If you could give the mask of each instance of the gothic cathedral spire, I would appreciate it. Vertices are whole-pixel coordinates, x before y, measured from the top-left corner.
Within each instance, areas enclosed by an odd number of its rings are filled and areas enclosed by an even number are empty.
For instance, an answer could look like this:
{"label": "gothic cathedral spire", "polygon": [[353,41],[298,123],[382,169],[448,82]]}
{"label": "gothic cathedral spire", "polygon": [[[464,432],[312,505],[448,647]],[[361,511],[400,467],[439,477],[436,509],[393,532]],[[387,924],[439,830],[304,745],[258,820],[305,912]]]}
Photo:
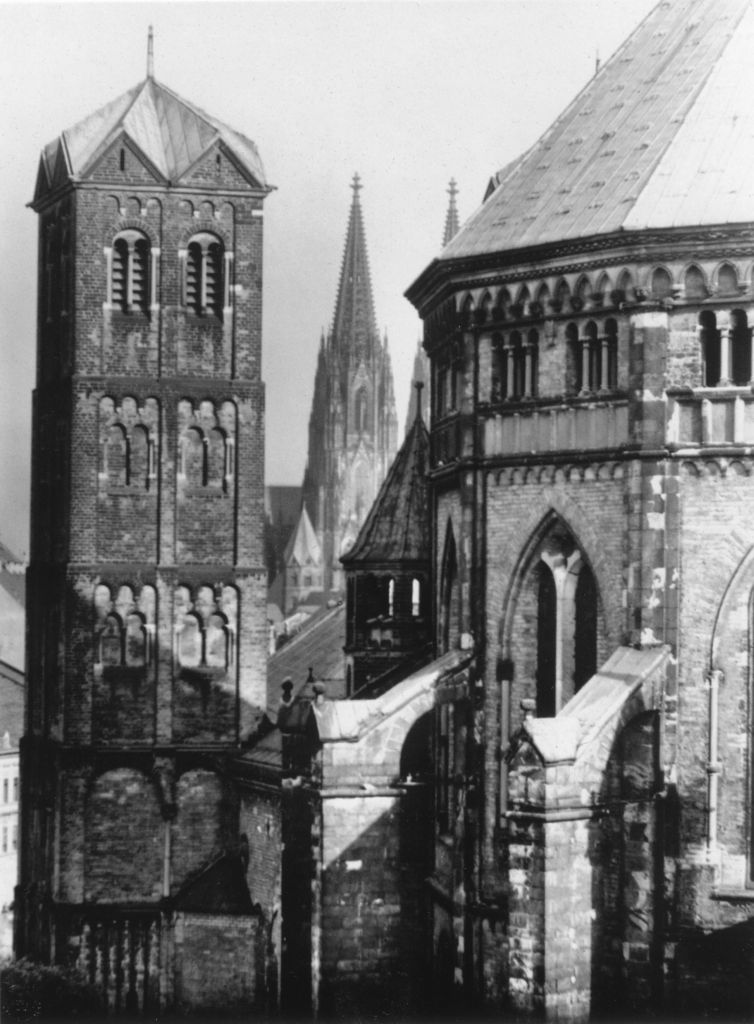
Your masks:
{"label": "gothic cathedral spire", "polygon": [[443,237],[443,247],[447,245],[457,233],[459,229],[459,222],[458,213],[456,205],[456,197],[458,193],[457,185],[455,179],[451,178],[447,191],[450,197],[446,218]]}
{"label": "gothic cathedral spire", "polygon": [[383,342],[377,329],[360,193],[363,186],[357,173],[351,182],[352,198],[332,326],[319,353],[309,428],[309,450],[303,488],[305,504],[320,541],[323,555],[325,590],[341,590],[342,574],[339,557],[352,545],[397,450],[397,429],[392,370],[386,336]]}

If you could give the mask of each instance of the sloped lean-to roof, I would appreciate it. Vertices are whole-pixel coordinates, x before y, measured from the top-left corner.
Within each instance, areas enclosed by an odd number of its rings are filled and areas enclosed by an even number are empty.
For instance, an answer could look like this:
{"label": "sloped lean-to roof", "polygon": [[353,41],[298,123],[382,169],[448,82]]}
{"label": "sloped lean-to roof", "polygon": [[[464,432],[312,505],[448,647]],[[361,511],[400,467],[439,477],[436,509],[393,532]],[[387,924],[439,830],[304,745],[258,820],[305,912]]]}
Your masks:
{"label": "sloped lean-to roof", "polygon": [[144,81],[66,130],[43,149],[37,194],[70,178],[80,180],[92,173],[100,159],[117,140],[125,137],[145,159],[158,177],[170,184],[177,184],[215,144],[220,143],[251,187],[268,190],[263,165],[255,144],[243,135],[195,106],[148,76]]}
{"label": "sloped lean-to roof", "polygon": [[532,148],[494,177],[491,193],[439,255],[442,261],[627,230],[747,222],[753,219],[754,108],[749,91],[742,86],[742,70],[748,66],[754,46],[754,4],[746,0],[662,0]]}

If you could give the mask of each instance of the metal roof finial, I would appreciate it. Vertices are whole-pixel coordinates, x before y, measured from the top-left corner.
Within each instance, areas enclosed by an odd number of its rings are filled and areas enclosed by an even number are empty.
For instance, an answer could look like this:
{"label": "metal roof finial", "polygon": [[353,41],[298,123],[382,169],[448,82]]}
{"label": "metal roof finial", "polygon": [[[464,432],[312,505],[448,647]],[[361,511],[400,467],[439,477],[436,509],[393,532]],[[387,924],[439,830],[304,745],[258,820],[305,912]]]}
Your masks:
{"label": "metal roof finial", "polygon": [[148,42],[147,65],[147,76],[150,80],[154,78],[154,58],[153,35],[153,28],[150,24],[148,31]]}
{"label": "metal roof finial", "polygon": [[413,385],[416,390],[416,419],[422,419],[422,401],[421,394],[424,387],[424,382],[420,380],[415,380]]}

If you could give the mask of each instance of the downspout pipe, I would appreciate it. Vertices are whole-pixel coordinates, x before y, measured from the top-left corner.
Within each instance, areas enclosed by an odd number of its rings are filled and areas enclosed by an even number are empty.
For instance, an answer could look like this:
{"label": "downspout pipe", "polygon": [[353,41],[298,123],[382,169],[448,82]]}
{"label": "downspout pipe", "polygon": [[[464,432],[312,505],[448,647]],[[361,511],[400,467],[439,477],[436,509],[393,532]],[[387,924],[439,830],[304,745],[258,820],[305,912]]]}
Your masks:
{"label": "downspout pipe", "polygon": [[720,669],[712,669],[707,677],[709,733],[708,740],[708,759],[706,764],[707,782],[707,855],[710,860],[715,858],[717,850],[719,780],[721,765],[719,758],[719,689],[724,676]]}

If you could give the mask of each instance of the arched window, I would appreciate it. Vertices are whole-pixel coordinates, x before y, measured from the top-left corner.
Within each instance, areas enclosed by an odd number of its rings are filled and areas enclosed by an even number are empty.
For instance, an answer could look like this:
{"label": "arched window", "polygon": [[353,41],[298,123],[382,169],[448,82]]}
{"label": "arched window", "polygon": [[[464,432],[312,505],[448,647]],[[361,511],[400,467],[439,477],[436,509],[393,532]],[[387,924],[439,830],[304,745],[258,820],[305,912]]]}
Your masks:
{"label": "arched window", "polygon": [[456,552],[456,546],[452,526],[449,521],[447,529],[443,562],[441,596],[442,603],[440,629],[441,643],[443,652],[447,652],[460,636],[461,618],[460,588],[458,576],[458,568]]}
{"label": "arched window", "polygon": [[149,273],[150,245],[145,236],[138,231],[128,230],[120,233],[114,241],[112,249],[111,282],[111,304],[124,313],[140,312],[146,314],[149,309]]}
{"label": "arched window", "polygon": [[360,387],[355,396],[354,411],[355,426],[358,433],[362,434],[366,432],[368,421],[368,400],[366,388]]}
{"label": "arched window", "polygon": [[569,394],[577,395],[584,390],[584,381],[582,373],[581,343],[579,337],[577,324],[573,323],[568,323],[565,331],[566,339],[566,386]]}
{"label": "arched window", "polygon": [[108,484],[112,486],[125,486],[128,482],[128,443],[124,428],[119,424],[113,424],[108,431],[104,451],[104,470],[107,476]]}
{"label": "arched window", "polygon": [[538,566],[537,609],[537,654],[536,709],[538,717],[552,717],[557,713],[556,700],[556,686],[557,652],[556,647],[557,627],[557,595],[555,582],[550,566],[543,562]]}
{"label": "arched window", "polygon": [[699,316],[700,334],[700,340],[702,352],[703,368],[703,382],[706,387],[716,387],[721,380],[721,355],[720,332],[717,328],[715,313],[710,310],[703,310]]}
{"label": "arched window", "polygon": [[751,330],[748,326],[747,314],[744,310],[736,309],[731,311],[730,318],[731,379],[735,385],[747,385],[751,381],[752,375],[751,340]]}
{"label": "arched window", "polygon": [[508,390],[506,398],[522,398],[525,393],[525,360],[521,332],[513,331],[510,336],[508,344],[508,371],[507,378]]}
{"label": "arched window", "polygon": [[594,321],[590,321],[585,325],[584,336],[584,373],[587,382],[586,389],[590,392],[595,392],[600,389],[602,366],[602,358],[601,347],[599,343],[597,326]]}
{"label": "arched window", "polygon": [[725,263],[720,267],[717,277],[717,281],[718,291],[720,295],[734,295],[738,293],[738,279],[736,269],[729,263]]}
{"label": "arched window", "polygon": [[208,439],[208,446],[207,459],[208,463],[207,472],[207,484],[224,489],[226,479],[226,438],[222,431],[215,428],[210,431]]}
{"label": "arched window", "polygon": [[701,270],[696,265],[690,265],[686,271],[684,281],[684,289],[686,299],[702,299],[706,297],[707,293],[707,289],[705,279]]}
{"label": "arched window", "polygon": [[110,614],[106,617],[104,627],[100,633],[99,660],[105,666],[118,666],[122,664],[123,655],[122,632],[122,626],[119,617],[115,614]]}
{"label": "arched window", "polygon": [[184,616],[178,639],[178,660],[181,666],[188,667],[198,667],[202,661],[202,640],[200,624],[196,616],[192,614]]}
{"label": "arched window", "polygon": [[133,613],[128,616],[126,622],[125,649],[125,663],[130,666],[144,666],[147,661],[147,645],[145,625],[141,615]]}
{"label": "arched window", "polygon": [[421,615],[421,581],[416,577],[412,578],[411,599],[411,609],[412,617],[416,618]]}
{"label": "arched window", "polygon": [[201,234],[194,237],[188,245],[186,255],[184,285],[184,300],[187,307],[198,315],[212,315],[218,318],[222,318],[224,300],[224,249],[221,242],[215,236],[208,234]]}
{"label": "arched window", "polygon": [[228,663],[228,633],[226,621],[221,615],[215,614],[209,617],[206,632],[206,664],[211,667],[227,668]]}
{"label": "arched window", "polygon": [[137,425],[132,429],[130,449],[129,470],[128,475],[129,483],[147,490],[149,484],[149,444],[147,431],[143,426]]}
{"label": "arched window", "polygon": [[615,389],[618,385],[618,348],[617,323],[614,319],[610,318],[605,323],[606,352],[607,362],[607,386]]}
{"label": "arched window", "polygon": [[672,281],[669,272],[660,266],[653,271],[651,282],[651,291],[653,298],[661,300],[668,297],[672,291]]}
{"label": "arched window", "polygon": [[387,601],[386,612],[388,616],[392,618],[394,616],[395,608],[395,582],[394,578],[390,577],[387,582],[387,591],[386,589]]}
{"label": "arched window", "polygon": [[188,485],[197,487],[205,485],[206,480],[205,453],[204,440],[200,431],[192,427],[185,432],[181,442],[182,471]]}
{"label": "arched window", "polygon": [[570,291],[567,282],[563,279],[561,279],[556,288],[555,297],[556,310],[559,311],[563,310],[569,302],[570,296]]}

